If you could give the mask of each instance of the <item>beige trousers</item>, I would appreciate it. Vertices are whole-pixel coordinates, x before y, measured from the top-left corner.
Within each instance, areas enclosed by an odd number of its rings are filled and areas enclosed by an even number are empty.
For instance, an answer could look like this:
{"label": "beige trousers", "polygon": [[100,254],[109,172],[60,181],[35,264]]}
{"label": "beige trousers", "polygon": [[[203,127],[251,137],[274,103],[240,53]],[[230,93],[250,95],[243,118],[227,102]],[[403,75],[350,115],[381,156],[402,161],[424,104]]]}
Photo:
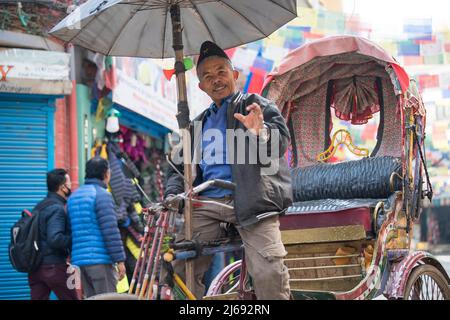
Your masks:
{"label": "beige trousers", "polygon": [[[223,237],[223,230],[220,226],[221,222],[233,223],[241,236],[244,245],[246,262],[248,271],[252,278],[255,291],[257,298],[261,300],[287,300],[290,296],[288,268],[283,264],[283,258],[287,253],[281,240],[278,216],[272,216],[246,228],[238,226],[234,210],[211,204],[201,204],[201,206],[194,208],[192,220],[193,228],[193,239],[204,241],[213,240]],[[192,290],[193,294],[199,299],[203,297],[205,289],[202,279],[212,261],[212,256],[203,256],[194,260],[195,286]],[[185,261],[177,261],[173,264],[175,271],[184,279],[184,273]],[[212,200],[221,202],[233,206],[233,200],[217,199],[211,199],[201,196],[201,200]],[[177,236],[177,241],[184,240],[184,231]]]}

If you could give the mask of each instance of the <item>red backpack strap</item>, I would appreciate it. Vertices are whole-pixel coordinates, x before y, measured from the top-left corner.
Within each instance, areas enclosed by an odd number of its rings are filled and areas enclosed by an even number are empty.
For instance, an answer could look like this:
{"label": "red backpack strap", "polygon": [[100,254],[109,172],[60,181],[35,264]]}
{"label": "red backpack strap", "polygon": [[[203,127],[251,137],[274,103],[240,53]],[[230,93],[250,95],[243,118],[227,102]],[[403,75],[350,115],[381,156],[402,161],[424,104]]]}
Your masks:
{"label": "red backpack strap", "polygon": [[29,210],[25,209],[22,211],[22,216],[24,216],[24,214],[29,215],[27,216],[32,217],[32,214]]}

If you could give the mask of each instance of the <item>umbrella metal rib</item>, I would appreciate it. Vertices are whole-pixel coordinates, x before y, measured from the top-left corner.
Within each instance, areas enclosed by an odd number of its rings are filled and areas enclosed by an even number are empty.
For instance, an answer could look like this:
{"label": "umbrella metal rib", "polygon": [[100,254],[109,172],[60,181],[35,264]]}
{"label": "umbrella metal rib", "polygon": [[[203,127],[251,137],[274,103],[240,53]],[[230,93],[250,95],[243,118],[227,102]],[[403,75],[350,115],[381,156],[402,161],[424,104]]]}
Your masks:
{"label": "umbrella metal rib", "polygon": [[251,21],[246,17],[243,15],[230,5],[224,1],[219,1],[220,4],[224,4],[225,5],[229,8],[239,16],[241,17],[249,23],[256,29],[266,37],[269,36],[266,34],[258,27]]}
{"label": "umbrella metal rib", "polygon": [[214,41],[212,42],[216,42],[216,40],[213,35],[208,25],[201,14],[196,4],[191,0],[190,1],[194,7],[195,11],[198,15],[202,21],[211,38]]}

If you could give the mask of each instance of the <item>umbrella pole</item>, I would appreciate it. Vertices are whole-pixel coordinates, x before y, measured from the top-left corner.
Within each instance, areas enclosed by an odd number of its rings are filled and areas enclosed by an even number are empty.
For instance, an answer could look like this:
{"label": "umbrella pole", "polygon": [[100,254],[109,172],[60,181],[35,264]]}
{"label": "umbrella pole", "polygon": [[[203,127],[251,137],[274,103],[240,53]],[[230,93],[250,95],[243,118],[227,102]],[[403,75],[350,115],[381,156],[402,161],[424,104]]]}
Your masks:
{"label": "umbrella pole", "polygon": [[[180,130],[180,135],[182,139],[183,147],[183,157],[184,167],[185,187],[186,191],[191,190],[192,186],[191,149],[191,141],[189,129],[189,122],[190,124],[187,96],[183,49],[182,30],[180,12],[180,8],[178,4],[174,4],[170,8],[173,36],[173,48],[175,52],[175,69],[177,81],[178,101],[178,109],[177,118]],[[192,240],[192,203],[190,195],[189,198],[185,200],[185,209],[184,213],[185,223],[185,240]],[[194,286],[194,266],[192,260],[186,260],[186,284],[189,289],[192,290]]]}

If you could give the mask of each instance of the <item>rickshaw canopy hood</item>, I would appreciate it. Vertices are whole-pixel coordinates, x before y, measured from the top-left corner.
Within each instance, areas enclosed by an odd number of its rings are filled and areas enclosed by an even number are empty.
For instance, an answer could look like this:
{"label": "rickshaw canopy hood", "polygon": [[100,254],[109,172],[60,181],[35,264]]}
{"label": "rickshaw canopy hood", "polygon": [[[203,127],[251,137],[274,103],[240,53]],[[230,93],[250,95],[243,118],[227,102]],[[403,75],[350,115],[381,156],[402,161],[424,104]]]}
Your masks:
{"label": "rickshaw canopy hood", "polygon": [[329,36],[304,45],[290,52],[274,70],[268,74],[264,84],[264,88],[269,83],[274,76],[279,76],[288,72],[306,63],[311,61],[315,58],[342,54],[351,52],[375,58],[388,63],[392,66],[399,81],[403,92],[405,92],[409,86],[409,77],[405,70],[399,65],[389,53],[379,46],[365,38],[354,36]]}
{"label": "rickshaw canopy hood", "polygon": [[[304,45],[292,51],[266,78],[263,91],[267,93],[267,97],[272,100],[278,105],[284,116],[288,116],[292,108],[298,101],[307,99],[308,96],[322,94],[321,89],[325,86],[329,85],[330,104],[335,110],[336,116],[343,120],[350,121],[354,124],[365,124],[380,108],[380,91],[382,87],[390,86],[394,96],[406,93],[410,84],[410,80],[405,70],[384,49],[364,38],[353,36],[331,36]],[[397,106],[390,104],[389,108]]]}

